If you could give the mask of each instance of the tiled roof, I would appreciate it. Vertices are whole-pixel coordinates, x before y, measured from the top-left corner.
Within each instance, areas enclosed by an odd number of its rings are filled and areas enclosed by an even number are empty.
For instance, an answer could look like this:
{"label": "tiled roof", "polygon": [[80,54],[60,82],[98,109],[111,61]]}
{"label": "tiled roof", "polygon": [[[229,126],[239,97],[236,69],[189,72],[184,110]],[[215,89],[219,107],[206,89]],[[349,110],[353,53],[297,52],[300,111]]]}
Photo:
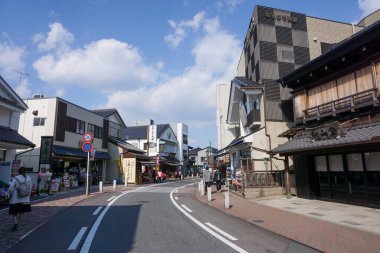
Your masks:
{"label": "tiled roof", "polygon": [[235,77],[231,82],[241,87],[250,87],[261,88],[264,86],[256,82],[254,82],[244,77],[240,76],[239,77]]}
{"label": "tiled roof", "polygon": [[110,108],[112,109],[99,109],[91,110],[91,111],[100,116],[106,118],[113,114],[114,113],[118,111],[114,108]]}
{"label": "tiled roof", "polygon": [[380,142],[380,123],[362,126],[355,127],[348,129],[345,135],[338,139],[332,139],[316,141],[312,142],[310,138],[302,137],[296,137],[284,144],[277,147],[278,148],[273,149],[271,153],[276,154],[293,154],[299,152],[303,152],[307,151],[310,152],[314,150],[318,150],[330,148],[342,147],[351,146],[355,146],[361,144],[372,142]]}
{"label": "tiled roof", "polygon": [[34,144],[27,139],[21,135],[15,130],[9,128],[3,127],[0,126],[0,142],[11,143],[21,145],[28,147],[35,147],[35,144]]}
{"label": "tiled roof", "polygon": [[[144,126],[135,126],[127,127],[124,131],[124,138],[125,136],[127,140],[138,139],[147,139],[147,129],[148,125]],[[160,124],[158,125],[157,126],[157,137],[159,138],[162,134],[170,125],[168,124]]]}
{"label": "tiled roof", "polygon": [[200,152],[201,148],[198,147],[190,150],[189,151],[189,156],[197,156],[199,150]]}
{"label": "tiled roof", "polygon": [[115,138],[110,136],[109,139],[110,142],[115,144],[133,153],[145,153],[145,151],[138,148],[129,143]]}

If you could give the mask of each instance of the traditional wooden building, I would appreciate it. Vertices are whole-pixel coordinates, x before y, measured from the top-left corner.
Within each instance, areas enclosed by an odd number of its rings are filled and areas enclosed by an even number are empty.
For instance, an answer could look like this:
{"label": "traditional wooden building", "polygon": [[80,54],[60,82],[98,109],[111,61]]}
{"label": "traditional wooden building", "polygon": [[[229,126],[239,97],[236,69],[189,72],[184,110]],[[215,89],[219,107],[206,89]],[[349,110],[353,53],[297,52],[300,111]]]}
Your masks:
{"label": "traditional wooden building", "polygon": [[327,52],[279,79],[283,86],[292,89],[295,127],[285,132],[280,136],[289,138],[288,142],[272,150],[272,154],[279,154],[286,157],[285,161],[293,160],[293,166],[285,166],[288,172],[294,170],[296,177],[296,190],[299,197],[309,198],[374,206],[380,206],[380,56],[380,21],[335,45]]}

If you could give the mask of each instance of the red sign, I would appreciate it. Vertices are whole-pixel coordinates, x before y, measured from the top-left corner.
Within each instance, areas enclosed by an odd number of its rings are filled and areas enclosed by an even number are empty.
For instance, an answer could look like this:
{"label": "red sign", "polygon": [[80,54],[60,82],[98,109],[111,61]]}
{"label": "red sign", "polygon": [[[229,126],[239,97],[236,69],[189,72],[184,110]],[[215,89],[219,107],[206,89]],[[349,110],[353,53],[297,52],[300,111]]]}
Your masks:
{"label": "red sign", "polygon": [[91,142],[93,139],[94,138],[92,133],[88,132],[86,132],[82,137],[85,142]]}
{"label": "red sign", "polygon": [[93,148],[92,144],[88,142],[85,142],[82,146],[82,150],[85,152],[91,152],[91,151]]}

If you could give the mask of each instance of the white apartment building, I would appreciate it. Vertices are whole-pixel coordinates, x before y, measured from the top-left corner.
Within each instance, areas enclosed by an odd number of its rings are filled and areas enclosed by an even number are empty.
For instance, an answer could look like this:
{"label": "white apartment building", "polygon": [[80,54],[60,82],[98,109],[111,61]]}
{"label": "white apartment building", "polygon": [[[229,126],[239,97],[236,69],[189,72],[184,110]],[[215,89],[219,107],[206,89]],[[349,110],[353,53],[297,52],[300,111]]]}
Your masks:
{"label": "white apartment building", "polygon": [[185,172],[188,168],[188,161],[189,157],[188,148],[188,127],[186,124],[182,123],[170,123],[170,125],[177,139],[178,143],[178,150],[176,158],[181,162],[182,166],[182,172],[185,173]]}

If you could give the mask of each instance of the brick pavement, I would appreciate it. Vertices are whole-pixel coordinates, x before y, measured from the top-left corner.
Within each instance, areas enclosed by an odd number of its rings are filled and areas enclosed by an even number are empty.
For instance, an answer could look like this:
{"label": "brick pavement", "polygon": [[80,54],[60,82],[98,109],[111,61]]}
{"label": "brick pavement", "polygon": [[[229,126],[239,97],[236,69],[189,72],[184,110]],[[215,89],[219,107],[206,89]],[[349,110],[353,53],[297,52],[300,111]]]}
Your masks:
{"label": "brick pavement", "polygon": [[230,209],[224,209],[224,197],[223,193],[216,193],[213,185],[212,202],[207,202],[207,196],[201,196],[197,188],[195,191],[196,198],[207,205],[220,209],[226,213],[242,219],[246,221],[274,232],[283,236],[314,248],[324,252],[345,253],[376,253],[380,252],[380,235],[352,228],[347,227],[306,216],[267,206],[262,205],[245,200],[230,193]]}
{"label": "brick pavement", "polygon": [[[0,219],[1,223],[0,230],[0,253],[4,252],[34,230],[65,209],[77,203],[100,193],[95,191],[96,187],[93,188],[90,196],[85,196],[85,189],[75,189],[75,190],[57,194],[52,196],[52,197],[40,199],[32,203],[32,212],[26,213],[22,221],[19,231],[12,231],[11,228],[13,225],[12,217],[8,213],[8,209],[0,211]],[[113,190],[112,186],[105,186],[103,189],[104,192],[112,192]],[[125,187],[118,185],[117,191],[124,191]],[[137,186],[131,185],[127,189],[133,189]]]}

